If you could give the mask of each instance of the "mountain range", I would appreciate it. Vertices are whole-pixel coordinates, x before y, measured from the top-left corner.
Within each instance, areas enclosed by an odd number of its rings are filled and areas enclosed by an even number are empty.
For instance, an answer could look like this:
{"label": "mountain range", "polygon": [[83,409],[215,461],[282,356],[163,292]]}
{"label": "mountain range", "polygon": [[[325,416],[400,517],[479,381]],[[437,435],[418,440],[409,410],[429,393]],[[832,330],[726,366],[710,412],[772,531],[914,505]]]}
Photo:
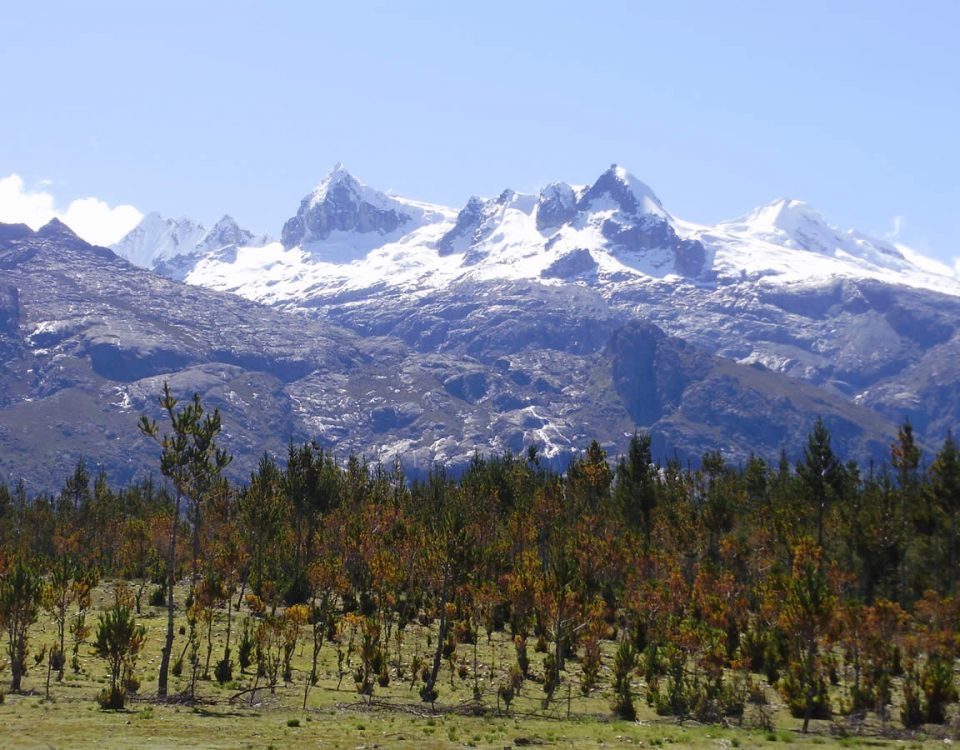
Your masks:
{"label": "mountain range", "polygon": [[0,226],[0,475],[59,479],[83,455],[121,480],[156,466],[156,449],[136,432],[137,415],[156,412],[156,397],[165,379],[185,398],[197,391],[226,417],[224,443],[238,457],[233,470],[242,476],[263,451],[281,453],[289,440],[315,439],[343,455],[355,450],[374,460],[400,459],[416,471],[437,460],[462,465],[477,451],[521,450],[534,443],[546,459],[562,462],[595,437],[615,456],[636,429],[651,431],[657,457],[695,461],[706,450],[720,450],[730,461],[798,452],[815,417],[824,417],[840,450],[851,457],[883,459],[902,419],[910,419],[928,452],[936,448],[960,413],[960,282],[948,268],[902,245],[834,227],[803,202],[781,199],[732,221],[706,226],[676,218],[646,185],[615,164],[588,186],[553,183],[534,195],[505,190],[493,199],[472,198],[458,211],[371,189],[338,165],[303,199],[274,242],[242,229],[227,215],[209,231],[191,220],[169,220],[151,213],[111,250],[88,245],[56,221],[36,232],[22,226]]}

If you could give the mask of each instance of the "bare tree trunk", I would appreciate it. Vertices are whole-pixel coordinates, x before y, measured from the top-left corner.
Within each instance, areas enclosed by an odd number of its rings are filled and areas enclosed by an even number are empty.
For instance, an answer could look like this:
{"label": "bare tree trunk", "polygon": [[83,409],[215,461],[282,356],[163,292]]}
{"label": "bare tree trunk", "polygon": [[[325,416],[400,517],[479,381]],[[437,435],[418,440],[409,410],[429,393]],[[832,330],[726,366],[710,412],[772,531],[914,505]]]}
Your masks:
{"label": "bare tree trunk", "polygon": [[816,647],[816,641],[812,640],[808,643],[807,654],[806,676],[807,682],[804,720],[802,728],[802,733],[807,733],[810,720],[812,715],[813,701],[816,692],[814,662]]}
{"label": "bare tree trunk", "polygon": [[439,625],[438,636],[430,676],[424,687],[423,696],[424,700],[433,703],[435,698],[435,687],[441,666],[443,648],[446,637],[447,625],[446,608],[449,573],[445,570],[441,594],[441,598],[439,610]]}
{"label": "bare tree trunk", "polygon": [[165,640],[161,655],[158,682],[158,698],[165,698],[168,694],[168,674],[174,637],[174,612],[175,554],[177,531],[181,501],[181,495],[177,491],[170,546],[167,561],[167,626]]}

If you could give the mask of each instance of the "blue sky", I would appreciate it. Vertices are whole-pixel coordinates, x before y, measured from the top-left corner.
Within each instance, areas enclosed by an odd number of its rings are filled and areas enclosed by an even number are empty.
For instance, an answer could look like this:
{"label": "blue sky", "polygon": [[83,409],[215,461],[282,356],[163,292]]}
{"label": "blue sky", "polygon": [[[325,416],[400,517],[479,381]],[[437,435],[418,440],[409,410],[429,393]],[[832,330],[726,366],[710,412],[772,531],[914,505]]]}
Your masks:
{"label": "blue sky", "polygon": [[533,190],[552,180],[587,183],[616,161],[651,185],[671,212],[699,223],[731,218],[780,196],[807,200],[835,225],[885,236],[899,226],[899,239],[945,261],[960,255],[960,2],[841,2],[488,2],[466,3],[25,2],[0,0],[0,72],[5,113],[0,119],[0,177],[19,176],[6,190],[51,202],[62,213],[74,199],[96,197],[102,210],[123,204],[211,222],[226,211],[254,230],[277,234],[302,197],[339,160],[368,185],[458,207],[472,194],[495,195],[503,189]]}

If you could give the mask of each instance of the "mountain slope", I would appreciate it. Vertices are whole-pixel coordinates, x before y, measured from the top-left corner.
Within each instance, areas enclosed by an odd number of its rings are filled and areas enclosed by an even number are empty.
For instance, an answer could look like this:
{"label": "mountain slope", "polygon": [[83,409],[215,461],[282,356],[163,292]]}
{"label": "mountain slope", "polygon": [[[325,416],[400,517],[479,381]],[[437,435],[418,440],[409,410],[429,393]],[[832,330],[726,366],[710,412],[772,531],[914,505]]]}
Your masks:
{"label": "mountain slope", "polygon": [[[137,418],[144,413],[160,418],[156,398],[165,379],[181,398],[198,391],[208,407],[219,407],[224,414],[224,445],[238,457],[231,471],[244,477],[264,450],[282,455],[289,440],[316,439],[342,456],[355,450],[376,461],[400,457],[414,471],[439,460],[464,465],[476,451],[520,450],[536,442],[547,458],[561,462],[596,437],[615,454],[637,427],[649,429],[664,454],[695,458],[701,451],[722,449],[731,460],[744,459],[750,449],[772,456],[802,442],[815,408],[837,429],[838,447],[855,455],[875,455],[891,438],[893,425],[866,408],[777,374],[727,361],[612,309],[597,291],[526,282],[499,287],[495,303],[480,301],[490,285],[470,282],[421,301],[421,316],[408,316],[384,299],[378,313],[367,307],[362,331],[356,319],[343,319],[357,330],[165,279],[130,265],[107,249],[89,246],[56,222],[35,233],[25,228],[0,227],[0,394],[0,475],[26,477],[35,487],[53,489],[81,456],[101,462],[112,478],[123,479],[156,468],[157,448],[137,433]],[[701,419],[690,402],[721,387],[728,396]]]}
{"label": "mountain slope", "polygon": [[425,356],[456,354],[490,362],[499,356],[541,357],[557,349],[596,354],[616,326],[636,320],[653,322],[667,333],[725,359],[787,375],[869,408],[895,422],[909,416],[930,444],[937,444],[960,418],[960,386],[949,376],[960,330],[960,280],[947,268],[903,246],[833,227],[811,207],[799,201],[779,200],[734,220],[707,227],[679,219],[662,204],[651,188],[614,164],[587,187],[555,182],[533,195],[506,190],[493,199],[471,198],[459,212],[383,193],[363,184],[338,164],[302,201],[296,215],[287,222],[282,243],[203,256],[181,275],[186,281],[339,324],[359,336],[392,335]]}

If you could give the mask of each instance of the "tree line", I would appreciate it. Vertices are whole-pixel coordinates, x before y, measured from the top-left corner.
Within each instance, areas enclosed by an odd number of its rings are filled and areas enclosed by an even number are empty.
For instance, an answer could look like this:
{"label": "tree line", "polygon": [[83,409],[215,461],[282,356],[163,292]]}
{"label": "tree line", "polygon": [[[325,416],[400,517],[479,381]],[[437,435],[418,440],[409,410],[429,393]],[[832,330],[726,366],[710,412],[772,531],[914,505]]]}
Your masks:
{"label": "tree line", "polygon": [[[443,667],[472,683],[476,702],[487,701],[477,678],[482,671],[494,679],[496,706],[508,711],[517,692],[537,689],[546,708],[564,683],[584,695],[607,688],[614,714],[632,719],[639,694],[660,714],[715,720],[742,715],[750,701],[763,701],[763,684],[774,686],[802,725],[840,713],[869,713],[911,727],[944,721],[957,696],[954,666],[960,641],[960,611],[956,574],[960,560],[960,452],[951,434],[934,456],[924,457],[908,423],[901,426],[887,464],[861,466],[835,454],[824,422],[814,423],[799,461],[750,458],[745,465],[731,466],[719,452],[706,453],[697,468],[653,459],[647,434],[634,434],[624,455],[611,457],[594,441],[561,474],[547,467],[533,445],[524,454],[478,455],[458,477],[438,464],[422,480],[405,477],[400,465],[370,464],[354,454],[343,460],[317,443],[291,444],[282,463],[265,454],[246,482],[233,483],[221,476],[231,457],[220,444],[220,414],[205,410],[198,397],[182,404],[165,388],[161,424],[143,418],[140,430],[157,441],[161,482],[150,479],[117,489],[79,463],[58,494],[27,495],[22,485],[0,485],[0,623],[6,636],[11,690],[18,691],[28,666],[30,627],[42,615],[56,626],[56,643],[48,655],[47,684],[78,664],[85,642],[107,661],[112,681],[100,703],[122,707],[126,691],[139,689],[134,666],[144,635],[134,620],[146,605],[166,609],[167,627],[156,689],[158,698],[168,697],[170,671],[187,676],[191,694],[200,678],[232,681],[237,667],[267,689],[295,680],[290,664],[298,643],[309,648],[311,668],[302,676],[303,704],[318,679],[318,655],[325,644],[337,650],[339,673],[367,698],[393,680],[410,680],[424,702],[443,702]],[[511,657],[496,664],[480,664],[479,643],[496,633],[510,637]],[[90,592],[101,578],[124,580],[107,612],[91,613]],[[429,628],[428,647],[409,658],[402,646],[414,628]],[[173,629],[175,609],[186,613],[188,626],[181,635]],[[186,578],[187,600],[176,602],[174,587]],[[214,621],[226,626],[215,639]]]}

